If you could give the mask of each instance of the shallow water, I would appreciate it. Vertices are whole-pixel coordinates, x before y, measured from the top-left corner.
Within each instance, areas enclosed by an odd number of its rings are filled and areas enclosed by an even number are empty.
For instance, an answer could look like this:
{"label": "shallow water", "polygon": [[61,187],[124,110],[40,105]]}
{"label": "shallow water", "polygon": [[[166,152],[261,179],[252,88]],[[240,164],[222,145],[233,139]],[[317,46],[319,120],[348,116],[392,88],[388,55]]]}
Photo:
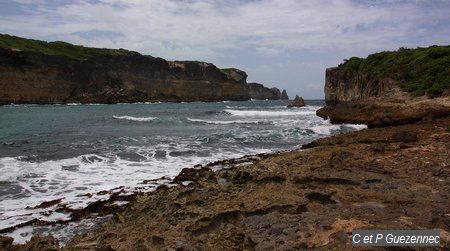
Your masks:
{"label": "shallow water", "polygon": [[95,195],[88,199],[79,195],[124,187],[127,192],[154,190],[154,185],[144,185],[142,180],[157,179],[163,176],[174,177],[182,168],[222,159],[239,157],[244,155],[292,149],[318,138],[342,132],[346,132],[364,128],[359,125],[332,125],[327,121],[315,116],[315,111],[323,105],[323,101],[307,101],[308,106],[300,108],[285,108],[287,101],[247,101],[249,102],[188,103],[117,104],[113,105],[12,105],[0,107],[0,230],[34,219],[51,221],[68,219],[68,215],[52,212],[52,207],[44,209],[28,209],[45,201],[60,199],[71,208],[83,208],[90,202],[104,198],[109,195]]}

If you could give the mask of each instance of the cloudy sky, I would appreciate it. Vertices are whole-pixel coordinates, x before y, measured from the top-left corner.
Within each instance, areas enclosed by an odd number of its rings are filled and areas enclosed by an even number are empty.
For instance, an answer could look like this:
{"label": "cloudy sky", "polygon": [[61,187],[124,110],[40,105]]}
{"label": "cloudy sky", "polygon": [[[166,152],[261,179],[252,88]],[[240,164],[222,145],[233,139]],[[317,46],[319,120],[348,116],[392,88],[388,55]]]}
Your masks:
{"label": "cloudy sky", "polygon": [[324,73],[326,68],[337,65],[344,59],[353,56],[364,56],[377,51],[437,44],[450,44],[450,1],[445,0],[241,0],[60,0],[0,0],[0,32],[26,37],[50,41],[61,40],[92,47],[124,48],[172,60],[195,60],[211,62],[222,68],[235,67],[247,71],[250,80],[287,90],[290,95],[298,94],[308,98],[323,98]]}

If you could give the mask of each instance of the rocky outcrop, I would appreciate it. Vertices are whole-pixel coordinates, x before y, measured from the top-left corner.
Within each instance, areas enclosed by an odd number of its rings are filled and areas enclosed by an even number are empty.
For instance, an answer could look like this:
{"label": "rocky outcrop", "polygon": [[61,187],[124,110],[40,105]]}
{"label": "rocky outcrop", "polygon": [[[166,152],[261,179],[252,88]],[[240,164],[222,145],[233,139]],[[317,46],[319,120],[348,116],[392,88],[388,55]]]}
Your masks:
{"label": "rocky outcrop", "polygon": [[294,99],[295,100],[290,101],[287,107],[301,107],[305,106],[305,102],[303,98],[298,96],[297,94]]}
{"label": "rocky outcrop", "polygon": [[397,82],[394,80],[387,78],[382,78],[372,77],[367,74],[363,74],[341,69],[337,67],[326,69],[325,88],[324,86],[326,106],[332,106],[341,103],[345,103],[357,101],[364,101],[370,99],[377,98],[386,100],[387,99],[407,99],[409,95],[401,90]]}
{"label": "rocky outcrop", "polygon": [[[251,100],[250,89],[246,82],[247,74],[237,69],[221,70],[212,64],[203,62],[183,61],[170,62],[163,59],[150,56],[145,56],[138,53],[125,51],[117,54],[103,55],[82,59],[76,59],[63,56],[48,55],[29,51],[21,51],[0,47],[0,104],[23,103],[51,104],[56,103],[106,103],[163,101],[167,102],[196,101],[221,101],[225,100],[240,101]],[[281,95],[277,89],[272,90],[261,86],[262,94],[270,95],[271,99],[279,99]]]}
{"label": "rocky outcrop", "polygon": [[281,93],[279,89],[277,88],[268,88],[258,83],[248,83],[249,88],[249,92],[251,99],[262,100],[277,100],[281,99]]}
{"label": "rocky outcrop", "polygon": [[407,124],[423,120],[427,120],[435,118],[450,116],[450,97],[440,97],[442,98],[413,100],[406,102],[380,102],[374,101],[356,102],[340,103],[334,106],[327,106],[318,110],[317,115],[325,119],[329,118],[331,123],[338,124],[342,123],[365,124],[371,127],[380,127]]}
{"label": "rocky outcrop", "polygon": [[18,245],[13,244],[14,239],[10,237],[6,237],[0,236],[0,250],[13,251],[25,251],[23,250],[32,251],[40,251],[44,250],[49,251],[55,251],[60,250],[59,243],[54,237],[50,236],[33,236],[29,241],[24,244]]}
{"label": "rocky outcrop", "polygon": [[[85,234],[76,237],[65,247],[70,250],[204,250],[317,250],[352,250],[351,231],[358,229],[441,229],[441,249],[448,249],[450,240],[448,232],[449,188],[443,181],[449,174],[448,168],[443,167],[448,160],[449,136],[446,126],[450,121],[444,119],[394,127],[372,129],[320,139],[305,146],[306,150],[255,156],[219,162],[194,169],[185,169],[175,180],[176,186],[161,187],[153,192],[141,195],[138,200],[129,205],[126,211],[115,215],[114,219]],[[215,172],[216,166],[227,167]]]}
{"label": "rocky outcrop", "polygon": [[366,124],[372,127],[388,126],[405,124],[427,119],[442,117],[450,115],[450,97],[443,96],[441,98],[429,99],[425,97],[412,97],[407,93],[402,91],[398,82],[388,78],[381,78],[373,77],[368,74],[362,74],[336,67],[327,69],[326,73],[325,94],[326,107],[322,108],[317,111],[317,115],[325,119],[329,118],[332,123],[351,123]]}
{"label": "rocky outcrop", "polygon": [[289,100],[289,97],[286,91],[287,90],[283,90],[281,94],[281,100]]}

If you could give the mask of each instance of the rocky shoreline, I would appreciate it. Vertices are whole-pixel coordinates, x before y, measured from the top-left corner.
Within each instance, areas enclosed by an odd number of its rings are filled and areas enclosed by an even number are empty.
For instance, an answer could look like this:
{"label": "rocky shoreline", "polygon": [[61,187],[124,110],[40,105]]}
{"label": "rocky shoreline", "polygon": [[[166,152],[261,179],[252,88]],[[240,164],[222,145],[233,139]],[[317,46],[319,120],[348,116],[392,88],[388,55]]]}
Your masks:
{"label": "rocky shoreline", "polygon": [[[233,250],[302,249],[351,249],[350,234],[353,229],[413,229],[436,228],[441,230],[441,248],[450,248],[449,176],[450,150],[450,116],[404,125],[382,128],[376,128],[320,139],[303,146],[304,150],[256,156],[242,161],[228,161],[190,169],[184,169],[173,181],[176,186],[162,186],[153,192],[137,195],[136,199],[119,212],[114,213],[114,218],[91,232],[76,237],[63,249],[70,250],[108,250],[112,249],[161,250],[192,250],[215,249]],[[3,238],[0,243],[5,250],[24,250],[48,248],[58,249],[57,241],[49,237],[35,238],[25,245],[11,245],[11,239]],[[223,165],[224,169],[213,171],[211,166]]]}

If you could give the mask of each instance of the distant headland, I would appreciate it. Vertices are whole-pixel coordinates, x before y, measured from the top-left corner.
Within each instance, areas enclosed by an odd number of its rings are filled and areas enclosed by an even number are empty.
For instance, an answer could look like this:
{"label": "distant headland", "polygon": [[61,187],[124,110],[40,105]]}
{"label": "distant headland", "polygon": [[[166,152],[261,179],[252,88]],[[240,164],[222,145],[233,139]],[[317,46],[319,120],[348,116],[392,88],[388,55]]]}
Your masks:
{"label": "distant headland", "polygon": [[137,52],[120,49],[107,49],[86,47],[59,41],[55,42],[48,42],[23,38],[0,33],[0,104],[21,103],[49,104],[66,103],[112,103],[157,102],[226,101],[224,100],[241,101],[253,99],[271,100],[288,99],[286,91],[281,92],[278,88],[269,88],[257,83],[247,83],[247,73],[236,68],[220,69],[210,63],[194,61],[168,61],[164,59],[141,54]]}

